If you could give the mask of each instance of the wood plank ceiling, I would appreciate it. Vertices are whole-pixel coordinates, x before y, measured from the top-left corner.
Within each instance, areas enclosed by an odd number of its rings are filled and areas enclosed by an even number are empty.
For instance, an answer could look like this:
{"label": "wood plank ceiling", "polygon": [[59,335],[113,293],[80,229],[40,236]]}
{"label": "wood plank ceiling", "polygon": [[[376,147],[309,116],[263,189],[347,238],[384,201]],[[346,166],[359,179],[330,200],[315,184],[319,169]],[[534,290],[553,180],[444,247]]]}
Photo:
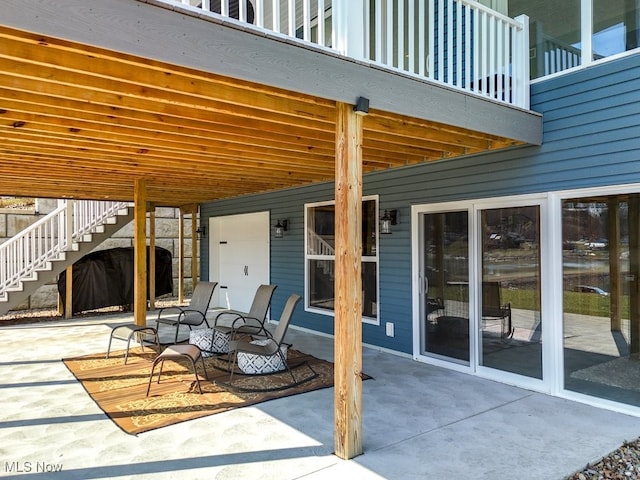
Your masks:
{"label": "wood plank ceiling", "polygon": [[[41,35],[0,27],[0,195],[132,201],[134,178],[146,178],[148,200],[158,205],[179,206],[253,193],[334,180],[336,102],[207,73]],[[364,121],[363,160],[364,173],[506,147],[518,143],[511,140],[371,109]]]}

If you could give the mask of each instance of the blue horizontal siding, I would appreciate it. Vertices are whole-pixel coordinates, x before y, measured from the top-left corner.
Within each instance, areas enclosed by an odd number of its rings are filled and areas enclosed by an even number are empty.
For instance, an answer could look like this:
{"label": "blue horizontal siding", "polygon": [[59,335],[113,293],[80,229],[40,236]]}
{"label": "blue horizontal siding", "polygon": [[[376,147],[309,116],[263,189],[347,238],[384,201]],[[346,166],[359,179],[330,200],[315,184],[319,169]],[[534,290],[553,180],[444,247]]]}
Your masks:
{"label": "blue horizontal siding", "polygon": [[[532,85],[532,109],[543,114],[544,136],[542,145],[512,148],[485,154],[463,157],[368,174],[364,177],[363,190],[365,195],[378,194],[380,210],[398,209],[400,223],[394,227],[392,235],[381,235],[379,239],[379,291],[380,325],[363,324],[363,342],[407,353],[412,351],[412,329],[410,208],[415,204],[493,197],[640,182],[640,89],[636,86],[640,75],[640,55],[634,55]],[[334,183],[311,186],[215,202],[201,206],[203,217],[270,210],[272,226],[278,218],[288,218],[291,227],[283,239],[271,239],[271,281],[279,285],[274,296],[274,315],[279,315],[290,292],[304,292],[304,204],[334,199]],[[304,312],[300,308],[294,319],[294,324],[327,333],[333,333],[333,317]],[[386,337],[385,322],[394,322],[395,337]],[[205,248],[202,255],[203,272],[208,272],[208,252]]]}

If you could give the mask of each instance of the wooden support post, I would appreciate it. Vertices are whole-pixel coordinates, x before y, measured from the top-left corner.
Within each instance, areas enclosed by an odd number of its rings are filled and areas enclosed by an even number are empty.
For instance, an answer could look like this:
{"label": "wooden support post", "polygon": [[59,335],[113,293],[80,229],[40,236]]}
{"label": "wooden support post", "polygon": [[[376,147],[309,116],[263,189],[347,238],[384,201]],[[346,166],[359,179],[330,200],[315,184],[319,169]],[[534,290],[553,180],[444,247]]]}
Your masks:
{"label": "wooden support post", "polygon": [[351,105],[338,102],[336,126],[335,193],[335,288],[334,294],[335,330],[335,367],[334,372],[335,390],[334,397],[335,419],[334,447],[336,456],[347,460],[363,453],[362,440],[362,283],[361,275],[362,233],[362,117],[355,114]]}
{"label": "wooden support post", "polygon": [[198,282],[198,244],[197,221],[197,207],[195,207],[192,212],[191,219],[191,231],[192,245],[191,266],[192,286],[194,290]]}
{"label": "wooden support post", "polygon": [[146,326],[147,304],[147,260],[146,237],[146,181],[141,179],[134,180],[134,321],[137,326]]}
{"label": "wooden support post", "polygon": [[611,331],[621,332],[621,322],[622,290],[620,266],[619,260],[620,256],[620,203],[618,198],[613,198],[608,201],[607,218],[608,243],[609,247],[609,273],[610,283],[609,290]]}
{"label": "wooden support post", "polygon": [[155,243],[156,238],[155,229],[156,226],[155,221],[155,205],[151,205],[149,209],[149,276],[148,274],[149,280],[148,286],[149,292],[149,310],[155,310],[155,292],[156,266]]}
{"label": "wooden support post", "polygon": [[66,320],[72,318],[73,312],[73,303],[72,305],[73,297],[73,266],[71,265],[66,268],[65,273],[65,301],[64,316]]}
{"label": "wooden support post", "polygon": [[640,222],[637,221],[640,216],[640,195],[634,194],[629,196],[628,221],[629,243],[629,272],[631,279],[629,283],[629,315],[630,329],[629,333],[630,339],[629,353],[636,353],[640,352]]}
{"label": "wooden support post", "polygon": [[178,301],[180,304],[184,303],[184,213],[182,208],[180,208],[179,214],[178,243],[179,241],[178,249],[178,253],[179,257],[178,262]]}

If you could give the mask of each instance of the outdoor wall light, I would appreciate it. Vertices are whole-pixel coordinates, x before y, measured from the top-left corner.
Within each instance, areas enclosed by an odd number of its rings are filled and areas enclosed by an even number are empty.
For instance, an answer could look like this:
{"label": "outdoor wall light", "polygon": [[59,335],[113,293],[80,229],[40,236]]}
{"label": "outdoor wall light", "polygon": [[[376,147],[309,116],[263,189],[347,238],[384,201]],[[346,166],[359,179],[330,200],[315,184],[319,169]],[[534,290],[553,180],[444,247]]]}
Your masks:
{"label": "outdoor wall light", "polygon": [[195,232],[198,234],[198,238],[205,238],[206,236],[206,226],[202,225],[200,225],[196,230]]}
{"label": "outdoor wall light", "polygon": [[286,219],[278,219],[276,224],[274,228],[275,228],[275,238],[283,238],[284,234],[284,232],[288,230],[288,220]]}
{"label": "outdoor wall light", "polygon": [[369,110],[369,99],[364,97],[358,97],[356,105],[353,108],[354,112],[358,115],[362,115],[363,116],[368,114]]}
{"label": "outdoor wall light", "polygon": [[397,210],[385,210],[383,215],[380,219],[380,234],[392,234],[391,226],[397,224]]}

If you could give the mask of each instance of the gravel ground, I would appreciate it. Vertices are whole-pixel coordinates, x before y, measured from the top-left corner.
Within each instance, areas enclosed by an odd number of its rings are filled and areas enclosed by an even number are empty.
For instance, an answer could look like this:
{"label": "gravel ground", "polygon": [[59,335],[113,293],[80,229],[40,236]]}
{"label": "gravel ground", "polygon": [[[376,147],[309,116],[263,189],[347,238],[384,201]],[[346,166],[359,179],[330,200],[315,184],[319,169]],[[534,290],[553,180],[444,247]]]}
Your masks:
{"label": "gravel ground", "polygon": [[[582,470],[571,475],[565,480],[640,480],[640,438],[634,441],[626,443],[599,461],[588,465]],[[35,310],[12,312],[4,316],[0,316],[0,326],[43,322],[64,319],[56,311],[43,309],[44,310]],[[109,307],[103,309],[74,315],[74,318],[83,318],[111,314],[124,311],[122,307]],[[177,299],[172,298],[156,302],[156,308],[178,305]]]}
{"label": "gravel ground", "polygon": [[640,439],[630,442],[628,442],[596,463],[589,465],[582,470],[568,477],[567,480],[592,480],[611,479],[615,480],[624,479],[640,479]]}

